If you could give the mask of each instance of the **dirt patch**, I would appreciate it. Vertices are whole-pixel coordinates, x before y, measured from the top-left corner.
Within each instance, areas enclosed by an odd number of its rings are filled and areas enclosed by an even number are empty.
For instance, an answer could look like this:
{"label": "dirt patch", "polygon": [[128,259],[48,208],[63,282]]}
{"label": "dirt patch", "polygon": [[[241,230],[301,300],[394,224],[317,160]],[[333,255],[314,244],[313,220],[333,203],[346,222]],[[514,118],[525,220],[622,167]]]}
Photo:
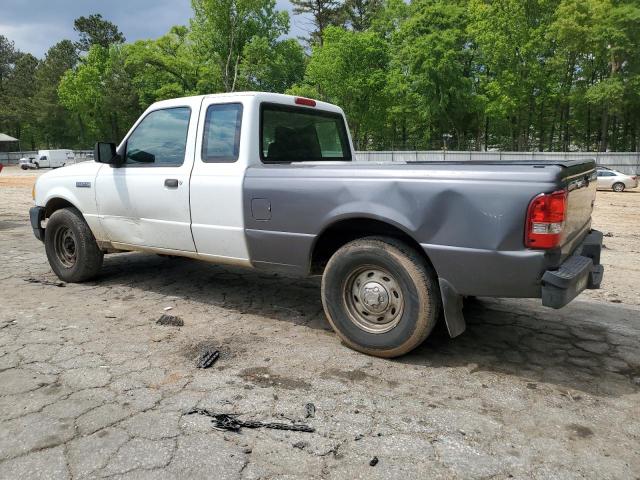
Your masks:
{"label": "dirt patch", "polygon": [[274,387],[291,390],[308,390],[312,387],[308,382],[295,378],[282,376],[274,373],[267,367],[254,367],[245,369],[240,372],[240,377],[247,381],[264,388],[269,387]]}

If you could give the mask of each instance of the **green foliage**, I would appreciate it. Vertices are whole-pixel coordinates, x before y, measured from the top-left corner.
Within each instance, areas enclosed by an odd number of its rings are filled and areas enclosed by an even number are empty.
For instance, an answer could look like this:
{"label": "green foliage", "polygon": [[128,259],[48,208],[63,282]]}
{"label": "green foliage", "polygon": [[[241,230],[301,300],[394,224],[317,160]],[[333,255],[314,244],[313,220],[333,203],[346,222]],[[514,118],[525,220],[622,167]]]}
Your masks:
{"label": "green foliage", "polygon": [[198,62],[206,67],[206,71],[210,76],[207,80],[208,84],[213,86],[217,80],[222,83],[215,89],[229,92],[235,91],[245,48],[254,38],[264,38],[269,45],[274,45],[279,37],[288,32],[289,26],[288,12],[275,10],[276,0],[192,0],[194,16],[191,22],[191,34]]}
{"label": "green foliage", "polygon": [[103,19],[101,14],[94,14],[87,17],[81,16],[74,21],[74,30],[78,32],[80,39],[76,42],[76,46],[79,51],[85,52],[89,50],[91,46],[96,45],[106,48],[114,44],[125,43],[125,37],[113,23]]}
{"label": "green foliage", "polygon": [[323,45],[314,47],[312,56],[308,65],[303,85],[291,91],[297,93],[305,93],[340,105],[347,111],[354,140],[358,148],[364,148],[374,141],[375,132],[384,127],[386,103],[385,96],[386,74],[389,58],[386,42],[375,32],[361,32],[349,31],[336,27],[329,27],[325,30]]}
{"label": "green foliage", "polygon": [[264,91],[282,93],[292,85],[302,80],[305,69],[305,58],[303,48],[296,40],[290,39],[272,43],[265,37],[254,37],[245,47],[239,69],[239,87],[245,90]]}
{"label": "green foliage", "polygon": [[115,141],[119,141],[139,114],[138,108],[130,108],[139,104],[137,95],[130,78],[125,69],[124,47],[114,45],[108,48],[93,44],[84,60],[75,69],[67,71],[61,80],[58,89],[60,100],[63,106],[77,114],[80,127],[80,139],[82,143],[99,138]]}
{"label": "green foliage", "polygon": [[289,14],[277,10],[275,0],[192,0],[194,15],[189,26],[176,26],[160,38],[126,43],[117,26],[94,14],[74,22],[81,39],[75,45],[67,39],[53,46],[41,60],[17,50],[10,40],[0,35],[0,131],[21,138],[24,147],[89,147],[98,139],[119,140],[145,107],[158,100],[181,96],[241,90],[287,92],[338,103],[347,113],[356,147],[364,149],[441,149],[446,138],[450,149],[571,150],[640,150],[640,4],[633,0],[293,0],[295,14],[302,14],[310,28],[307,51],[294,39],[288,38]]}
{"label": "green foliage", "polygon": [[310,33],[309,38],[304,39],[308,45],[322,45],[325,29],[333,25],[339,25],[343,23],[344,19],[344,9],[339,0],[290,0],[293,7],[293,13],[297,15],[304,15],[309,18],[314,28]]}

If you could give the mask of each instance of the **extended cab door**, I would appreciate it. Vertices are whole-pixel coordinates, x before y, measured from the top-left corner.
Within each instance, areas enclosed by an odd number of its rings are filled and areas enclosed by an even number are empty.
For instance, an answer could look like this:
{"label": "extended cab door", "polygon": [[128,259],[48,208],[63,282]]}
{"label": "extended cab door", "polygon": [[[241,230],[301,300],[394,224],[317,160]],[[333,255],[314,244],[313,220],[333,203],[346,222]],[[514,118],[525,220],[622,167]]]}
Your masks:
{"label": "extended cab door", "polygon": [[241,264],[249,264],[249,259],[244,230],[243,211],[243,183],[249,152],[247,146],[251,135],[257,135],[249,128],[258,122],[251,121],[250,114],[252,110],[249,96],[238,95],[228,98],[219,96],[205,97],[201,109],[199,133],[196,145],[195,161],[191,181],[191,204],[193,237],[200,256],[224,263]]}
{"label": "extended cab door", "polygon": [[100,169],[96,181],[96,199],[101,223],[108,238],[115,244],[149,247],[172,250],[196,251],[190,229],[189,178],[193,162],[196,133],[201,97],[164,102],[155,105],[143,115],[119,148],[119,153],[124,156],[124,163],[120,168],[107,165]]}

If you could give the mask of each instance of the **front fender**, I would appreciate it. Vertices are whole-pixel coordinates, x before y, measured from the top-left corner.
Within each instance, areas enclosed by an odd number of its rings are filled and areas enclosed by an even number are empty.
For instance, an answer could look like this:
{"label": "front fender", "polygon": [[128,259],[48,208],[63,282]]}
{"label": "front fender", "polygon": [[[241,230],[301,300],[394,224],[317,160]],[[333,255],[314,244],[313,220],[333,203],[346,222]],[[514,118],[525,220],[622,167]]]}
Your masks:
{"label": "front fender", "polygon": [[95,172],[86,172],[89,174],[79,175],[62,175],[57,173],[65,169],[60,169],[59,171],[49,172],[38,179],[35,189],[36,193],[35,198],[35,202],[36,206],[46,207],[57,200],[61,200],[73,206],[80,211],[91,230],[97,240],[104,240],[105,236],[99,220],[97,209],[94,186]]}

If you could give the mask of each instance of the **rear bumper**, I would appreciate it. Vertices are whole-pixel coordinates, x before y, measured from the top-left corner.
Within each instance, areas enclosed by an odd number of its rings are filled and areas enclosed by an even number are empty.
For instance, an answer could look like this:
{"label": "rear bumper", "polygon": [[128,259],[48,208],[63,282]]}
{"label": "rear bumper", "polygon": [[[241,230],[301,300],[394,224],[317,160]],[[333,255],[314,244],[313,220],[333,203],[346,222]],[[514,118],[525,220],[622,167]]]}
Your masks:
{"label": "rear bumper", "polygon": [[41,241],[44,241],[44,235],[45,229],[41,226],[43,221],[45,217],[45,211],[44,207],[39,206],[35,206],[29,209],[30,222],[36,238]]}
{"label": "rear bumper", "polygon": [[598,289],[602,280],[604,270],[600,262],[600,255],[602,247],[602,233],[593,229],[585,238],[574,254],[570,256],[555,270],[547,270],[542,277],[542,305],[558,309],[566,305],[585,289]]}

